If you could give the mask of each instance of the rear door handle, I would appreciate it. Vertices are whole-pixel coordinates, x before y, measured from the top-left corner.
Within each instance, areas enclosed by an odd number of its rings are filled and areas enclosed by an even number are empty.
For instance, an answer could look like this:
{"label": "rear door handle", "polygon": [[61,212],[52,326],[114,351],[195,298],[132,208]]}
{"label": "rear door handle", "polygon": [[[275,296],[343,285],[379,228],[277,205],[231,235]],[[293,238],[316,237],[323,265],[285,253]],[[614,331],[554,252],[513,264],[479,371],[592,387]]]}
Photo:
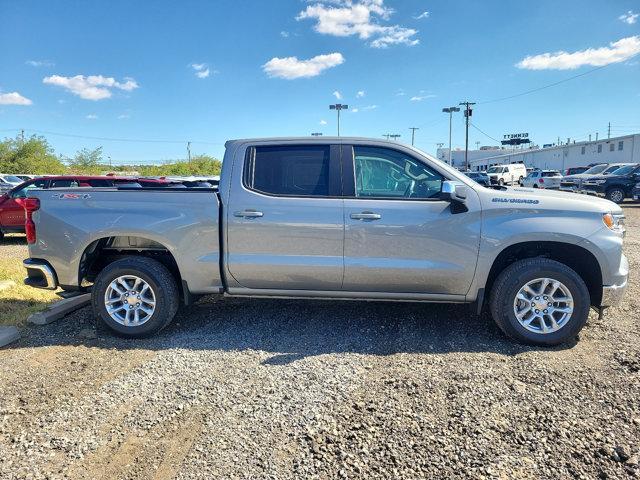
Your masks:
{"label": "rear door handle", "polygon": [[245,211],[240,211],[234,212],[234,216],[236,217],[253,218],[263,217],[263,212],[252,210],[243,210]]}
{"label": "rear door handle", "polygon": [[350,214],[350,218],[352,219],[359,220],[376,220],[381,219],[381,215],[376,213],[370,212],[365,211],[365,212],[358,213],[354,213]]}

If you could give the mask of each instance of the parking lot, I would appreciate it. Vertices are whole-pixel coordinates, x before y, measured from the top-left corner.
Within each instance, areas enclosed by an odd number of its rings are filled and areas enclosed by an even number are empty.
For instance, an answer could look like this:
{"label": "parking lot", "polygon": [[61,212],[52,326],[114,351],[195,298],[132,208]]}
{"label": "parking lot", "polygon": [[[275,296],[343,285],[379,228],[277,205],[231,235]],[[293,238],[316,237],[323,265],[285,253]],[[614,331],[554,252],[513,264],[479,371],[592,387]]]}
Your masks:
{"label": "parking lot", "polygon": [[[609,310],[602,321],[593,312],[577,343],[554,349],[539,349],[518,345],[505,338],[489,317],[475,318],[467,306],[379,303],[226,299],[207,298],[180,312],[177,321],[155,338],[139,341],[121,340],[97,324],[87,307],[49,326],[25,329],[22,340],[0,351],[0,478],[360,478],[515,478],[624,478],[640,475],[640,324],[639,320],[640,204],[624,204],[627,217],[626,253],[631,263],[630,285],[623,306]],[[5,239],[0,247],[3,257],[12,254],[18,262],[27,252],[16,239]]]}

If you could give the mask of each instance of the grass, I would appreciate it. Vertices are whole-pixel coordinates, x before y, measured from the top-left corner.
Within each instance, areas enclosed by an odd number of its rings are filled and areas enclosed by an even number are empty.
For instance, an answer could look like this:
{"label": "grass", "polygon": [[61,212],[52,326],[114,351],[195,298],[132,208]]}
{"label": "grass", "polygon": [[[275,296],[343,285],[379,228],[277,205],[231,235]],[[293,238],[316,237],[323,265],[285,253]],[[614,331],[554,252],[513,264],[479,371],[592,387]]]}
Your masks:
{"label": "grass", "polygon": [[21,261],[29,256],[24,236],[12,235],[0,240],[0,284],[8,280],[16,283],[0,291],[0,325],[23,325],[30,314],[44,309],[51,303],[60,299],[54,291],[38,289],[26,286],[23,282],[26,273]]}

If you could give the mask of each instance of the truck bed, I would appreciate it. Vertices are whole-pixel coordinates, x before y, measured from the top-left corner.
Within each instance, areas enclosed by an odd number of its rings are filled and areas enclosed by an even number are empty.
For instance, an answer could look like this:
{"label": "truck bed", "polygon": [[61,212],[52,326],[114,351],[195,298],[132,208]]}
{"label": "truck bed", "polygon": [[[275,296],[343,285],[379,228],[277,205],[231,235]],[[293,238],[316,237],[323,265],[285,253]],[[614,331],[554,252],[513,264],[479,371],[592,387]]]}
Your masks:
{"label": "truck bed", "polygon": [[115,254],[129,250],[144,251],[154,255],[168,254],[179,273],[184,286],[192,293],[218,293],[223,289],[220,271],[219,227],[220,203],[216,188],[75,188],[51,190],[32,190],[29,195],[40,199],[40,208],[33,214],[38,240],[31,247],[31,258],[45,258],[55,271],[58,285],[71,288],[80,287],[90,262],[97,260],[90,255],[96,245],[108,243],[109,251]]}

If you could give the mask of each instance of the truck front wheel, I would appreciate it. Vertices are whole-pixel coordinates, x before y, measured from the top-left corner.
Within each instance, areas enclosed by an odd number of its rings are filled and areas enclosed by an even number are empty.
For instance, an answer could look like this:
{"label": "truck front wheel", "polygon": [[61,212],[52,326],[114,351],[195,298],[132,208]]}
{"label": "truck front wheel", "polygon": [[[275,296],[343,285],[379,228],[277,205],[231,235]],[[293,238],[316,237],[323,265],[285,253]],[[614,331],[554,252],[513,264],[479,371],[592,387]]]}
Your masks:
{"label": "truck front wheel", "polygon": [[176,314],[179,303],[179,294],[175,279],[166,267],[158,261],[144,257],[132,256],[115,261],[103,269],[97,277],[92,290],[92,303],[94,312],[110,329],[123,336],[137,338],[148,336],[158,332],[169,324]]}
{"label": "truck front wheel", "polygon": [[532,258],[517,261],[505,269],[497,278],[491,291],[490,307],[493,318],[504,333],[520,342],[534,345],[549,346],[557,345],[575,338],[587,321],[590,307],[590,297],[588,289],[584,281],[573,269],[562,263],[546,258]]}

